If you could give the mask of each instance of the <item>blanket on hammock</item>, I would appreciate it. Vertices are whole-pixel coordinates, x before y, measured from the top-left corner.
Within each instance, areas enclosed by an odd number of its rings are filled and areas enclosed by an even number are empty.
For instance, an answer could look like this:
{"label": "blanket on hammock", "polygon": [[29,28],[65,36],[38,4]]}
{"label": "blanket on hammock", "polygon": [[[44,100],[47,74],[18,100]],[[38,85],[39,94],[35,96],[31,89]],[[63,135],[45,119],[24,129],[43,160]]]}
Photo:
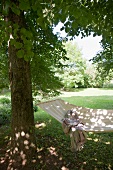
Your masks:
{"label": "blanket on hammock", "polygon": [[70,111],[69,109],[65,115],[64,119],[62,120],[62,124],[63,130],[65,134],[69,134],[70,135],[71,143],[71,151],[74,152],[79,151],[83,148],[84,144],[86,141],[87,135],[85,131],[84,130],[84,124],[82,122],[81,123],[79,118],[78,115],[74,109],[71,109]]}

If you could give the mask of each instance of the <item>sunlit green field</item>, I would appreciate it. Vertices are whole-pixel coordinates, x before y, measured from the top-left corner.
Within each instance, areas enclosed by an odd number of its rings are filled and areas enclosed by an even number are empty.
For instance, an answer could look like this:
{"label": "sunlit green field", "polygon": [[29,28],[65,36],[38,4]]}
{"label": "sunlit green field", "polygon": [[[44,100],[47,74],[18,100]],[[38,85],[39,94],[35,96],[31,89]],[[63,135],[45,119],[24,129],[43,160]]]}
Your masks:
{"label": "sunlit green field", "polygon": [[70,103],[80,106],[92,108],[99,109],[113,109],[113,96],[73,96],[71,97],[63,97],[62,99],[66,100],[67,101]]}

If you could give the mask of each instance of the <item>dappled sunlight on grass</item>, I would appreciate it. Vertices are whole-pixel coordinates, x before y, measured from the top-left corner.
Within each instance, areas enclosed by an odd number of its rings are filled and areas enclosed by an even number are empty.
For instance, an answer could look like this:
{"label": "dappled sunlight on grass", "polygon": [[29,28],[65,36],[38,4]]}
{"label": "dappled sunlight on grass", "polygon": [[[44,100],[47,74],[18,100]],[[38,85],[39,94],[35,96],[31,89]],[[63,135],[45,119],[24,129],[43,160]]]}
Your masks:
{"label": "dappled sunlight on grass", "polygon": [[[37,129],[36,127],[37,148],[37,157],[36,170],[48,170],[52,169],[57,170],[63,169],[68,170],[76,170],[74,169],[82,170],[86,170],[105,169],[112,170],[113,166],[112,155],[113,147],[112,142],[113,144],[113,133],[101,133],[97,134],[93,133],[92,132],[88,133],[88,138],[86,143],[82,151],[81,151],[76,154],[71,152],[70,147],[70,140],[68,136],[64,135],[62,128],[60,123],[58,122],[53,118],[47,114],[40,111],[40,112],[36,113],[37,117],[36,122],[40,122],[39,125],[40,125]],[[4,138],[6,142],[4,146],[4,150],[0,150],[0,158],[1,156],[0,163],[0,168],[1,168],[3,164],[7,164],[9,160],[9,152],[10,152],[8,144],[9,140],[8,134],[5,134]],[[24,165],[25,161],[24,153],[21,152],[23,159],[23,163]],[[3,142],[0,146],[0,148],[3,147]],[[25,141],[25,147],[27,143]],[[11,159],[10,162],[11,164]]]}
{"label": "dappled sunlight on grass", "polygon": [[[36,156],[37,160],[35,159],[31,160],[35,163],[35,170],[91,170],[113,170],[113,132],[101,133],[88,132],[87,142],[85,144],[83,149],[79,152],[75,153],[71,152],[70,145],[70,138],[64,134],[61,123],[60,123],[51,116],[43,111],[39,107],[37,112],[35,112],[35,128],[36,134],[37,152]],[[80,97],[73,97],[65,98],[65,100],[73,104],[80,105],[85,107],[94,108],[102,108],[109,109],[107,108],[113,109],[113,105],[112,102],[113,98],[112,96],[108,98],[103,95],[103,100],[99,95],[99,99],[94,97],[84,97],[78,96]],[[10,151],[9,147],[10,137],[10,129],[8,125],[0,128],[0,169],[5,170],[4,167],[8,170],[8,165],[11,164],[13,160],[10,159]],[[29,142],[29,134],[28,134],[22,130],[15,132],[16,138],[22,137],[24,138],[23,143],[24,147],[29,151],[29,147],[35,145]],[[23,167],[26,163],[26,158],[25,153],[19,150],[19,145],[12,151],[15,152],[19,151],[22,159],[21,163]],[[108,119],[112,120],[112,116],[108,114]],[[94,109],[90,109],[90,113]],[[86,112],[86,119],[88,116]],[[30,170],[34,170],[32,167]],[[106,116],[106,112],[105,115],[100,116]],[[96,121],[92,119],[92,121]]]}
{"label": "dappled sunlight on grass", "polygon": [[53,147],[49,147],[48,149],[51,155],[53,155],[58,156],[58,155],[55,148]]}
{"label": "dappled sunlight on grass", "polygon": [[86,143],[82,151],[81,151],[76,154],[71,152],[70,147],[70,140],[68,136],[64,135],[61,124],[52,117],[46,113],[41,111],[41,108],[40,110],[37,114],[37,121],[41,123],[41,122],[45,122],[46,126],[42,126],[42,128],[37,129],[36,132],[37,137],[37,141],[39,148],[38,153],[38,157],[40,161],[40,165],[38,168],[43,170],[47,169],[48,170],[52,168],[55,170],[65,169],[66,170],[73,170],[77,169],[84,170],[88,170],[105,169],[112,170],[113,166],[112,158],[113,144],[112,146],[113,140],[113,133],[100,133],[96,134],[92,132],[88,133],[88,138]]}
{"label": "dappled sunlight on grass", "polygon": [[44,123],[37,123],[39,122],[35,123],[35,128],[42,128],[46,126],[46,124]]}
{"label": "dappled sunlight on grass", "polygon": [[[29,170],[28,166],[31,162],[31,170],[36,163],[36,158],[34,153],[35,153],[36,148],[35,143],[33,143],[31,139],[31,135],[27,132],[24,131],[22,127],[19,128],[21,129],[17,131],[18,128],[15,128],[15,131],[12,139],[10,136],[10,131],[5,134],[4,133],[2,130],[1,132],[2,128],[1,126],[0,131],[0,133],[4,135],[4,140],[0,143],[0,169],[3,165],[3,167],[8,170],[14,169],[18,166],[19,169],[24,169]],[[17,159],[19,163],[17,165]],[[4,130],[6,130],[5,128],[4,126]],[[5,144],[4,142],[5,140]],[[32,154],[31,152],[32,150]]]}

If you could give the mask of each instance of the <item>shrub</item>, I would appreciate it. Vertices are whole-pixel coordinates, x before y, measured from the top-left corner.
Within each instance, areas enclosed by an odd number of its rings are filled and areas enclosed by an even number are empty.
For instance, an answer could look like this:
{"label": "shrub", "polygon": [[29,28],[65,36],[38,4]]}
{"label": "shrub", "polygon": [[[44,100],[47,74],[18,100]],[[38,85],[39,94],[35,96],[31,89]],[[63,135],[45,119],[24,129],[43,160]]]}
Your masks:
{"label": "shrub", "polygon": [[6,98],[1,98],[0,101],[0,125],[2,125],[10,123],[11,115],[11,103],[10,99]]}
{"label": "shrub", "polygon": [[33,109],[35,113],[36,112],[38,111],[38,107],[35,105],[33,105]]}
{"label": "shrub", "polygon": [[12,102],[7,98],[1,98],[0,101],[1,104],[10,104]]}

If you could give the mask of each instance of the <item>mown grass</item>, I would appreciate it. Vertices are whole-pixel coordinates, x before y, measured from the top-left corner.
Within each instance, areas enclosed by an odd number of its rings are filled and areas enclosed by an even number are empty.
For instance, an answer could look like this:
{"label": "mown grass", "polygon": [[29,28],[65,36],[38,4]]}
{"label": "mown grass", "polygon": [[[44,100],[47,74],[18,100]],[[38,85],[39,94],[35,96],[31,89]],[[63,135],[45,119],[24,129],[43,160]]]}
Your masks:
{"label": "mown grass", "polygon": [[63,97],[61,98],[69,102],[70,103],[74,104],[78,106],[89,107],[87,108],[102,109],[113,109],[113,96],[109,96],[110,95],[106,96],[75,96],[67,97]]}
{"label": "mown grass", "polygon": [[[90,133],[88,134],[88,138],[82,151],[81,151],[76,154],[71,152],[70,147],[70,140],[69,136],[64,135],[61,124],[47,113],[42,110],[39,108],[37,112],[35,112],[35,124],[38,152],[37,154],[39,161],[36,168],[38,170],[92,170],[112,170],[113,168],[113,154],[112,156],[113,148],[113,133],[98,133],[100,134]],[[93,108],[113,109],[113,96],[77,96],[65,97],[61,98],[73,104],[86,107]],[[5,132],[5,135],[2,136],[2,132],[0,128],[1,135],[1,139],[0,148],[1,149],[3,145],[3,142],[7,140],[9,135],[9,132],[7,128]]]}

